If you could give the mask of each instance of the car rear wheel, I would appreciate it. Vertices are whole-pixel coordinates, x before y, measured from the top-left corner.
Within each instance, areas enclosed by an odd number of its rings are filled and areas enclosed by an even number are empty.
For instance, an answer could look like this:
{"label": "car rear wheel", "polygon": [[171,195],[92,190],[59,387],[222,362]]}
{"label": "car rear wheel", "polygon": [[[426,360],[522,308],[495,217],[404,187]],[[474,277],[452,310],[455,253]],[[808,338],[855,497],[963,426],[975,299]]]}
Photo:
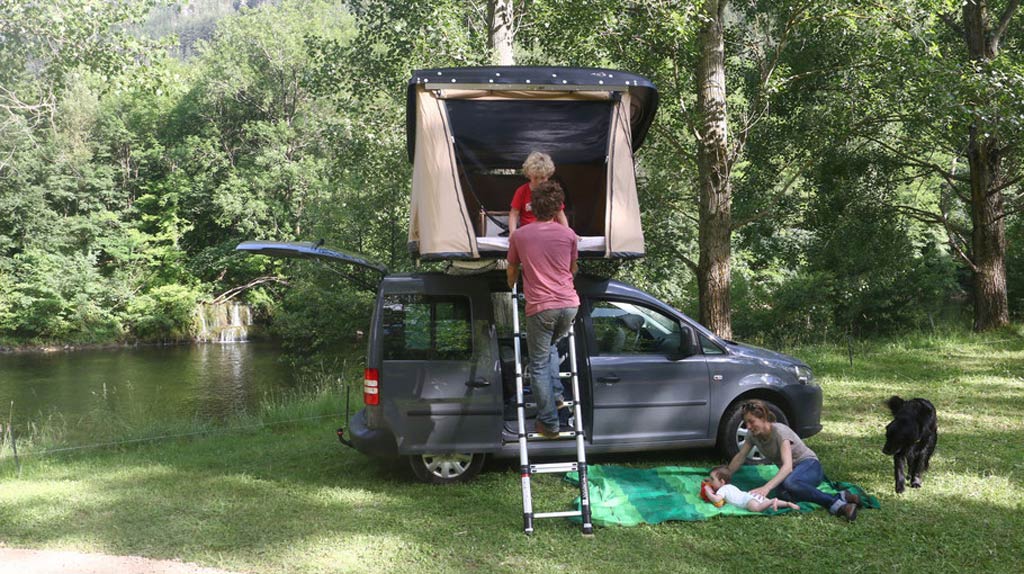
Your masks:
{"label": "car rear wheel", "polygon": [[413,455],[408,457],[409,464],[416,477],[421,481],[433,484],[449,484],[466,482],[476,477],[482,469],[485,457],[484,453],[450,453],[446,454],[433,454]]}
{"label": "car rear wheel", "polygon": [[[732,405],[726,413],[721,422],[717,442],[718,447],[727,460],[731,460],[743,446],[749,432],[742,418],[741,406],[745,402],[741,400]],[[788,425],[788,419],[781,409],[772,402],[761,399],[775,416],[777,422]],[[754,447],[747,459],[748,463],[759,464],[766,464],[771,463]]]}

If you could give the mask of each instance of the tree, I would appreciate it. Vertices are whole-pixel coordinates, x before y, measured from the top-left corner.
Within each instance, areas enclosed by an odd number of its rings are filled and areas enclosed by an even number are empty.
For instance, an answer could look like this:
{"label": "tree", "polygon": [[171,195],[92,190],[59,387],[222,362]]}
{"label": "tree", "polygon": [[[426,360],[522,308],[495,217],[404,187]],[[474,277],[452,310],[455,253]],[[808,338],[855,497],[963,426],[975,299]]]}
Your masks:
{"label": "tree", "polygon": [[492,59],[496,65],[507,66],[515,65],[514,48],[515,25],[513,0],[487,0],[490,25],[488,35],[488,48],[493,54]]}
{"label": "tree", "polygon": [[947,235],[949,248],[972,273],[975,330],[982,331],[1008,324],[1005,219],[1022,208],[1022,160],[1019,143],[1024,133],[1024,57],[1024,37],[1014,20],[1019,8],[1019,0],[1002,2],[923,0],[902,5],[879,7],[857,31],[865,41],[857,63],[837,79],[858,97],[845,99],[853,139],[878,148],[899,159],[900,169],[891,173],[894,178],[924,182],[936,178],[940,183],[940,197],[934,202],[918,203],[892,200],[889,205],[913,217],[940,227]]}
{"label": "tree", "polygon": [[[1020,177],[1008,178],[1003,164],[1005,156],[1015,152],[1019,144],[1000,137],[999,131],[986,129],[991,122],[997,128],[1007,118],[998,116],[993,123],[980,114],[975,114],[968,126],[967,156],[970,173],[969,179],[973,258],[964,258],[974,273],[975,319],[973,324],[976,330],[982,331],[1008,324],[1009,318],[1005,262],[1006,251],[1004,190],[1020,181]],[[962,29],[950,22],[955,31],[962,33],[966,43],[968,61],[978,70],[998,72],[1000,44],[1019,5],[1019,0],[1008,0],[996,22],[991,19],[988,2],[977,0],[962,3]],[[1024,80],[1018,75],[1016,84],[1024,88]],[[1017,91],[1018,102],[1023,92]]]}
{"label": "tree", "polygon": [[696,113],[698,117],[697,152],[699,203],[699,259],[697,269],[701,323],[724,338],[732,339],[730,289],[731,235],[732,231],[730,174],[732,163],[729,152],[726,98],[724,28],[726,0],[705,0],[700,15],[702,24],[698,33],[695,77],[697,98]]}
{"label": "tree", "polygon": [[[538,35],[536,40],[576,65],[611,65],[647,75],[660,88],[662,105],[649,142],[638,161],[648,187],[642,190],[641,202],[655,207],[643,210],[644,226],[658,240],[650,244],[649,253],[656,259],[667,253],[697,277],[700,320],[722,336],[731,337],[731,276],[733,233],[776,214],[783,198],[796,192],[800,174],[806,169],[805,150],[797,145],[777,145],[772,151],[762,144],[762,165],[746,166],[748,144],[760,137],[778,142],[779,122],[797,124],[793,116],[777,118],[774,105],[821,71],[794,71],[789,65],[795,51],[814,41],[814,36],[843,3],[778,2],[709,0],[697,3],[674,0],[589,3],[584,9],[572,2],[549,0],[531,10],[544,29],[556,29],[559,33]],[[745,207],[742,217],[732,217],[733,203],[740,198]],[[675,231],[675,237],[661,236],[666,228]],[[678,282],[681,269],[674,269],[672,281]],[[678,206],[678,210],[665,210],[666,205]],[[736,165],[743,167],[737,179]]]}

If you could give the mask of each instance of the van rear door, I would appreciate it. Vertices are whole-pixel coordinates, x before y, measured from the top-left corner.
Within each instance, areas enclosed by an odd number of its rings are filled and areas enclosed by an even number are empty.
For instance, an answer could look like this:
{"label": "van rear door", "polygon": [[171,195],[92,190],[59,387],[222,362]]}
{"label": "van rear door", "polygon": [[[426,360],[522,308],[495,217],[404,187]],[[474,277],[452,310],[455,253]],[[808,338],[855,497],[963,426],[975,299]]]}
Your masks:
{"label": "van rear door", "polygon": [[488,284],[482,278],[445,276],[438,274],[414,274],[406,276],[389,276],[382,285],[370,336],[381,344],[372,345],[368,363],[380,371],[380,400],[387,425],[395,434],[399,454],[423,454],[493,452],[500,448],[502,421],[502,385]]}
{"label": "van rear door", "polygon": [[338,272],[369,290],[375,291],[378,283],[388,272],[387,267],[358,254],[336,249],[323,248],[320,243],[257,241],[245,241],[236,246],[235,250],[273,257],[288,258],[320,259],[348,264],[362,270],[367,270],[373,279],[368,279],[362,275],[347,273],[343,271]]}

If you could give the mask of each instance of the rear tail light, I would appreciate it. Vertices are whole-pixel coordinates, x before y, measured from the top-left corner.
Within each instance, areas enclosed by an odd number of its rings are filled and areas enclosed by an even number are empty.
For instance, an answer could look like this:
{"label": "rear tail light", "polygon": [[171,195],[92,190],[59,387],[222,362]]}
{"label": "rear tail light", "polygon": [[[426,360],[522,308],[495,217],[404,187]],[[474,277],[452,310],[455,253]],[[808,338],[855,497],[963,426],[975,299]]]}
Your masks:
{"label": "rear tail light", "polygon": [[379,405],[379,374],[377,369],[366,368],[364,372],[364,403],[367,405]]}

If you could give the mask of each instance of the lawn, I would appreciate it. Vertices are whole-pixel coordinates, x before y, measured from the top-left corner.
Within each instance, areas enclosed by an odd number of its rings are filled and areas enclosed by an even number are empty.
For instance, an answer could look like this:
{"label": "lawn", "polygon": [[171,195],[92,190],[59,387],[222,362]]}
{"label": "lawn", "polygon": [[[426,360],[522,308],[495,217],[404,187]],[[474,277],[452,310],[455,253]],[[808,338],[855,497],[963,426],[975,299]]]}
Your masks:
{"label": "lawn", "polygon": [[[1024,335],[1015,329],[984,336],[958,334],[856,344],[851,367],[847,347],[814,346],[788,350],[814,366],[825,397],[822,432],[807,440],[833,479],[858,483],[881,500],[881,510],[864,510],[853,525],[820,512],[772,517],[718,518],[699,523],[673,523],[633,528],[598,528],[594,538],[583,538],[568,520],[540,521],[532,538],[521,533],[521,503],[518,474],[510,462],[490,461],[479,479],[465,486],[439,488],[415,483],[400,465],[379,463],[339,444],[334,435],[338,420],[325,418],[66,454],[25,456],[20,478],[7,451],[0,460],[0,543],[13,547],[64,549],[179,559],[232,570],[252,572],[769,572],[1019,572],[1024,545],[1024,447]],[[929,397],[939,411],[940,439],[923,488],[894,495],[891,459],[880,452],[887,415],[882,401],[892,394]],[[719,461],[714,451],[700,450],[597,458],[596,464],[708,466]],[[533,483],[537,510],[563,509],[574,497],[573,489],[554,476],[541,476]],[[320,396],[270,409],[260,420],[270,423],[330,412],[337,402]]]}

